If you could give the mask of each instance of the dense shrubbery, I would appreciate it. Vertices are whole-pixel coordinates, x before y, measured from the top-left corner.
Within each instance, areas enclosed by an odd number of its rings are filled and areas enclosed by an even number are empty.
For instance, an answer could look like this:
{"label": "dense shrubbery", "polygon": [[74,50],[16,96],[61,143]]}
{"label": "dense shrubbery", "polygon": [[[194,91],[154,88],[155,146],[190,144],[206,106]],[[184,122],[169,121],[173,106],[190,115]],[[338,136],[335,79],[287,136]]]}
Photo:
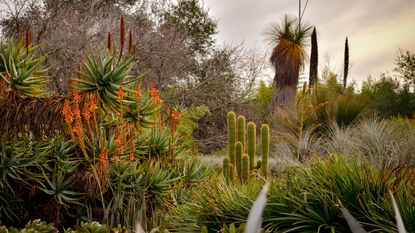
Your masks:
{"label": "dense shrubbery", "polygon": [[[197,107],[188,116],[186,109],[180,106],[171,106],[168,113],[163,109],[159,91],[154,87],[149,88],[140,84],[142,78],[129,75],[132,60],[129,54],[116,53],[105,49],[90,55],[86,55],[76,77],[71,79],[72,84],[69,96],[53,96],[44,89],[47,80],[27,38],[26,43],[10,41],[2,44],[3,51],[0,72],[2,77],[0,86],[2,113],[2,142],[0,146],[0,197],[0,216],[3,223],[18,226],[37,218],[52,222],[59,228],[71,226],[80,222],[98,220],[110,226],[122,225],[134,230],[137,219],[141,219],[142,226],[147,229],[162,225],[163,210],[168,210],[172,204],[185,201],[192,187],[206,178],[210,173],[193,158],[189,157],[193,140],[191,136],[197,119],[207,111]],[[46,115],[43,111],[44,106],[55,104]],[[121,22],[121,33],[124,26]]]}
{"label": "dense shrubbery", "polygon": [[[409,165],[402,165],[386,169],[380,169],[359,158],[352,158],[348,161],[341,156],[332,156],[326,160],[312,162],[309,166],[301,164],[287,169],[281,174],[272,179],[267,205],[263,217],[263,228],[275,232],[349,232],[348,227],[339,207],[340,201],[361,222],[366,230],[386,232],[396,232],[395,219],[391,200],[387,189],[394,190],[407,231],[412,231],[415,227],[413,219],[414,186],[413,173],[413,167]],[[251,207],[261,188],[261,182],[255,180],[246,185],[237,185],[229,186],[215,180],[207,183],[197,191],[189,203],[176,209],[171,221],[178,232],[195,232],[205,224],[209,229],[218,230],[225,224],[245,222]]]}

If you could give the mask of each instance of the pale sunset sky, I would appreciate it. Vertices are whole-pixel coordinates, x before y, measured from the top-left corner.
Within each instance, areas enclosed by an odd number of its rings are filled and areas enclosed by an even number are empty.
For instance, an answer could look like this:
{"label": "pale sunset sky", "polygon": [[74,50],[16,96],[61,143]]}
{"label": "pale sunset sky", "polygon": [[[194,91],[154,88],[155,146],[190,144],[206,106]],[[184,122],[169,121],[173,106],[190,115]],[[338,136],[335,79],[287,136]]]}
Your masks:
{"label": "pale sunset sky", "polygon": [[[318,36],[319,58],[319,71],[329,56],[331,69],[342,75],[343,65],[344,42],[347,35],[349,41],[350,59],[351,66],[348,80],[360,83],[368,78],[369,73],[374,77],[378,77],[380,73],[393,70],[394,62],[398,49],[408,50],[415,53],[415,0],[309,0],[302,20],[316,26]],[[245,48],[255,48],[264,52],[273,49],[267,43],[263,32],[270,23],[279,23],[285,14],[298,15],[298,0],[204,0],[204,6],[209,9],[209,13],[217,20],[219,32],[217,36],[217,44],[232,43],[237,44],[242,42]],[[307,0],[302,0],[303,7]],[[307,48],[308,54],[311,49]]]}

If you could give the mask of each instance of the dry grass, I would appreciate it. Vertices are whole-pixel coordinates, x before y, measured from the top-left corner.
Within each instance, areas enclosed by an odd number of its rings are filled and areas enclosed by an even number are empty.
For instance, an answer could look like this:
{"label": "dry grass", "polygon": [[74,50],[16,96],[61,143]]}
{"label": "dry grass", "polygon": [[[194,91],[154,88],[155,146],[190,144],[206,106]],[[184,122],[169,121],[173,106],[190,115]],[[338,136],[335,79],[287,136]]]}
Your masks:
{"label": "dry grass", "polygon": [[3,134],[13,135],[18,133],[32,131],[35,135],[40,135],[46,132],[51,132],[65,128],[65,124],[62,112],[63,105],[66,98],[59,96],[44,98],[29,97],[23,98],[16,95],[12,92],[8,92],[7,95],[0,99],[0,131]]}

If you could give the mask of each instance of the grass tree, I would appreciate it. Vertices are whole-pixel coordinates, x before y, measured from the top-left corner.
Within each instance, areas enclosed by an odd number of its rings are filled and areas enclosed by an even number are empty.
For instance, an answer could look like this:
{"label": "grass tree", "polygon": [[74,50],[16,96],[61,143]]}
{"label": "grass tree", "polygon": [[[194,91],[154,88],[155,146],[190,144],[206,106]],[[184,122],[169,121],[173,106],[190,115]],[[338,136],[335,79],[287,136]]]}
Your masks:
{"label": "grass tree", "polygon": [[307,55],[305,49],[312,27],[306,24],[300,23],[298,18],[286,15],[280,24],[271,25],[269,29],[266,33],[270,42],[274,46],[270,60],[275,70],[274,83],[276,87],[275,92],[275,103],[278,105],[285,105],[294,102],[299,76],[300,69],[302,69]]}

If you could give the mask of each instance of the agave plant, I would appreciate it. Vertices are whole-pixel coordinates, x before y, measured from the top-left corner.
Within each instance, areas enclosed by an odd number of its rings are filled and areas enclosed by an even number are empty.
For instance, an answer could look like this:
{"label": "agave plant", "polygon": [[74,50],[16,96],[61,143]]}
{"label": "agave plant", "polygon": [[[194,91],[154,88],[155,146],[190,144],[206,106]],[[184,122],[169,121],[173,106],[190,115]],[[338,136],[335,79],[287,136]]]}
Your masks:
{"label": "agave plant", "polygon": [[16,42],[12,40],[9,40],[5,42],[0,42],[0,76],[1,78],[0,83],[4,81],[9,89],[5,91],[12,91],[21,97],[43,97],[47,95],[46,89],[46,85],[48,81],[48,77],[45,76],[46,68],[40,64],[48,57],[46,56],[38,57],[35,51],[37,48],[22,41]]}

